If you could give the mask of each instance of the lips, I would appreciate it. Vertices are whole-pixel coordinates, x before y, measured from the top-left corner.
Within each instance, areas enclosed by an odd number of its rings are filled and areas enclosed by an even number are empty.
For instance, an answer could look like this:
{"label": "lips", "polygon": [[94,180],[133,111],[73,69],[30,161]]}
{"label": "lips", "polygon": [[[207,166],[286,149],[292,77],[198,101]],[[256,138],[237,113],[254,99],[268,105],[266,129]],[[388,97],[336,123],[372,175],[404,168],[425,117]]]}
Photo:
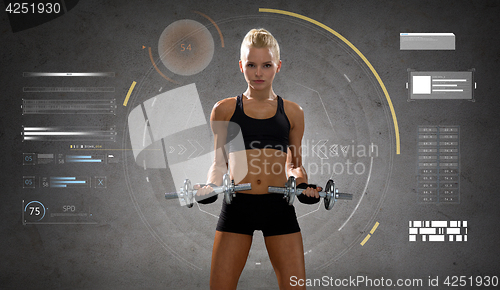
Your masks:
{"label": "lips", "polygon": [[263,80],[254,80],[255,83],[262,83],[265,81]]}

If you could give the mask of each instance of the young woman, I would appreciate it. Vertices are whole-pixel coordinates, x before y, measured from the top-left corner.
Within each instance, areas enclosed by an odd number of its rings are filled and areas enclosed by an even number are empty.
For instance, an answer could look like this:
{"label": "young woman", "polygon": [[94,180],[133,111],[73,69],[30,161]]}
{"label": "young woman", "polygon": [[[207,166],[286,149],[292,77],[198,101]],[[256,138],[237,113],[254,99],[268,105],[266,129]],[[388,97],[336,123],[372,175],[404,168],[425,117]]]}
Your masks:
{"label": "young woman", "polygon": [[[307,175],[302,164],[301,145],[304,129],[304,115],[300,106],[275,94],[272,86],[274,78],[281,68],[278,42],[266,29],[252,29],[245,37],[241,46],[240,69],[248,84],[247,90],[241,95],[219,101],[214,107],[211,114],[211,124],[214,135],[215,158],[208,174],[207,185],[199,189],[197,194],[199,199],[211,192],[211,186],[217,186],[221,184],[223,174],[227,172],[229,165],[231,178],[238,176],[239,183],[251,183],[252,190],[238,192],[229,206],[224,200],[215,235],[212,257],[210,283],[210,289],[236,289],[240,275],[245,265],[251,245],[254,230],[262,230],[269,257],[275,271],[280,289],[291,289],[290,277],[295,276],[299,279],[305,279],[305,268],[302,238],[293,205],[289,206],[280,194],[268,194],[268,186],[284,186],[288,176],[295,176],[299,187],[306,188],[305,195],[298,199],[309,204],[319,201],[319,189],[307,185]],[[238,148],[231,142],[240,129],[243,136],[245,148]],[[214,201],[218,195],[205,199],[202,203]],[[228,143],[229,155],[225,155],[224,146]],[[292,289],[306,289],[297,286]]]}

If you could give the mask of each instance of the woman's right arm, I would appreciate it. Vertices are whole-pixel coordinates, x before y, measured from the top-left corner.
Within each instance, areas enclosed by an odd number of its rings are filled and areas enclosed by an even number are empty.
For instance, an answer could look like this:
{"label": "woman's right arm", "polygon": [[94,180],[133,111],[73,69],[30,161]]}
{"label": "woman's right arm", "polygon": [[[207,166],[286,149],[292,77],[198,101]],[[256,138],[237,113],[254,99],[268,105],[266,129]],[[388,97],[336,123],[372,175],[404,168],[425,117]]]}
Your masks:
{"label": "woman's right arm", "polygon": [[218,186],[222,184],[222,177],[227,171],[228,157],[225,148],[227,137],[227,129],[230,115],[228,119],[228,101],[226,99],[216,103],[212,110],[210,120],[211,127],[214,137],[214,159],[207,176],[207,185],[209,182]]}
{"label": "woman's right arm", "polygon": [[[222,185],[222,179],[224,174],[227,173],[228,157],[225,147],[227,138],[227,129],[229,121],[234,111],[234,101],[230,98],[217,102],[214,106],[211,113],[210,123],[214,138],[214,159],[212,164],[209,169],[207,176],[207,184],[212,184],[218,186]],[[206,195],[212,192],[212,186],[207,185],[198,190],[197,195],[201,196]]]}

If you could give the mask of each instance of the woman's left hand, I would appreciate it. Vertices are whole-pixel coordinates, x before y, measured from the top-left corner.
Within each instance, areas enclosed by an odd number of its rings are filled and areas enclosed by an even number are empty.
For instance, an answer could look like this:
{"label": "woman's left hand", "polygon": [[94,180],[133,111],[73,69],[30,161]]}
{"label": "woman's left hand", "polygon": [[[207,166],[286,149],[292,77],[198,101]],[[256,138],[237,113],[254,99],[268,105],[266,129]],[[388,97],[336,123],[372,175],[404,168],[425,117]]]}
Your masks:
{"label": "woman's left hand", "polygon": [[301,193],[309,197],[311,197],[320,198],[319,193],[322,189],[323,188],[319,187],[314,188],[309,186]]}

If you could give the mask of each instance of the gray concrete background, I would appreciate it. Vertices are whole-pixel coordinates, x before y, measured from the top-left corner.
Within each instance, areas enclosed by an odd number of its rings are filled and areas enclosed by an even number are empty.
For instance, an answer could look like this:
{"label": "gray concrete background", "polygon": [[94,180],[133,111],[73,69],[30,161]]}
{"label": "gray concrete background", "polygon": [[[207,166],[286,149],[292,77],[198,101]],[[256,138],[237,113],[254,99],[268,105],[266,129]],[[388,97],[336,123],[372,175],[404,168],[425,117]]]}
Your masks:
{"label": "gray concrete background", "polygon": [[[162,197],[162,192],[175,190],[169,169],[144,169],[136,164],[131,151],[127,122],[129,111],[157,94],[195,82],[207,120],[214,103],[222,98],[241,93],[246,86],[237,66],[241,38],[252,27],[266,27],[277,37],[281,47],[283,67],[275,82],[275,92],[298,103],[304,108],[307,127],[303,142],[350,145],[377,144],[379,149],[368,181],[369,157],[351,157],[349,161],[364,163],[368,168],[361,174],[337,174],[333,176],[340,189],[355,194],[354,201],[340,203],[331,211],[295,203],[304,238],[308,278],[320,278],[325,275],[336,279],[363,276],[373,279],[396,279],[439,277],[441,284],[433,289],[446,289],[442,283],[447,276],[499,276],[498,224],[498,130],[497,69],[499,62],[499,1],[270,1],[255,4],[225,1],[190,1],[181,3],[169,1],[81,1],[67,14],[28,30],[12,33],[6,12],[0,13],[0,66],[2,89],[1,97],[0,138],[2,150],[0,289],[71,289],[208,289],[212,243],[221,201],[198,208],[188,209]],[[419,125],[460,125],[460,205],[417,204],[417,130]],[[23,142],[20,133],[22,126],[117,125],[117,142],[96,142],[121,159],[118,164],[94,165],[22,165],[22,152],[73,154],[68,142]],[[205,70],[193,76],[179,76],[168,71],[158,58],[158,41],[162,32],[169,24],[182,19],[192,19],[206,26],[214,38],[215,49],[212,61]],[[407,68],[424,71],[446,71],[476,69],[476,102],[461,100],[421,100],[407,103]],[[22,98],[96,98],[117,98],[117,116],[91,115],[21,115]],[[22,225],[22,200],[41,200],[53,210],[68,202],[92,211],[96,225]],[[468,221],[468,242],[408,242],[408,221]],[[261,233],[257,231],[246,267],[240,279],[239,289],[277,289],[276,279],[267,255]],[[389,93],[397,116],[402,153],[397,156],[393,122],[386,99],[376,80],[359,57],[339,39],[319,27],[289,16],[259,13],[259,7],[287,10],[312,18],[337,31],[359,49],[379,74]],[[92,189],[60,191],[22,188],[22,176],[107,176],[108,184],[105,190]],[[456,36],[456,51],[399,51],[399,32],[453,32]],[[115,86],[115,93],[102,95],[69,93],[49,94],[22,94],[25,86]],[[113,71],[115,78],[22,78],[22,72]],[[165,81],[152,66],[148,52],[149,46],[160,71],[180,84]],[[127,107],[121,105],[133,80],[138,83]],[[320,172],[310,177],[312,182],[320,183],[332,176],[331,172]],[[194,11],[201,12],[214,20],[224,36],[225,46],[221,47],[219,34],[210,21]],[[321,164],[321,159],[314,155],[304,157],[305,164]],[[359,245],[377,221],[380,225],[363,246]],[[330,164],[347,160],[341,157],[327,159]],[[348,219],[362,197],[354,215]],[[167,125],[180,127],[180,122]],[[398,287],[373,287],[387,289]]]}

